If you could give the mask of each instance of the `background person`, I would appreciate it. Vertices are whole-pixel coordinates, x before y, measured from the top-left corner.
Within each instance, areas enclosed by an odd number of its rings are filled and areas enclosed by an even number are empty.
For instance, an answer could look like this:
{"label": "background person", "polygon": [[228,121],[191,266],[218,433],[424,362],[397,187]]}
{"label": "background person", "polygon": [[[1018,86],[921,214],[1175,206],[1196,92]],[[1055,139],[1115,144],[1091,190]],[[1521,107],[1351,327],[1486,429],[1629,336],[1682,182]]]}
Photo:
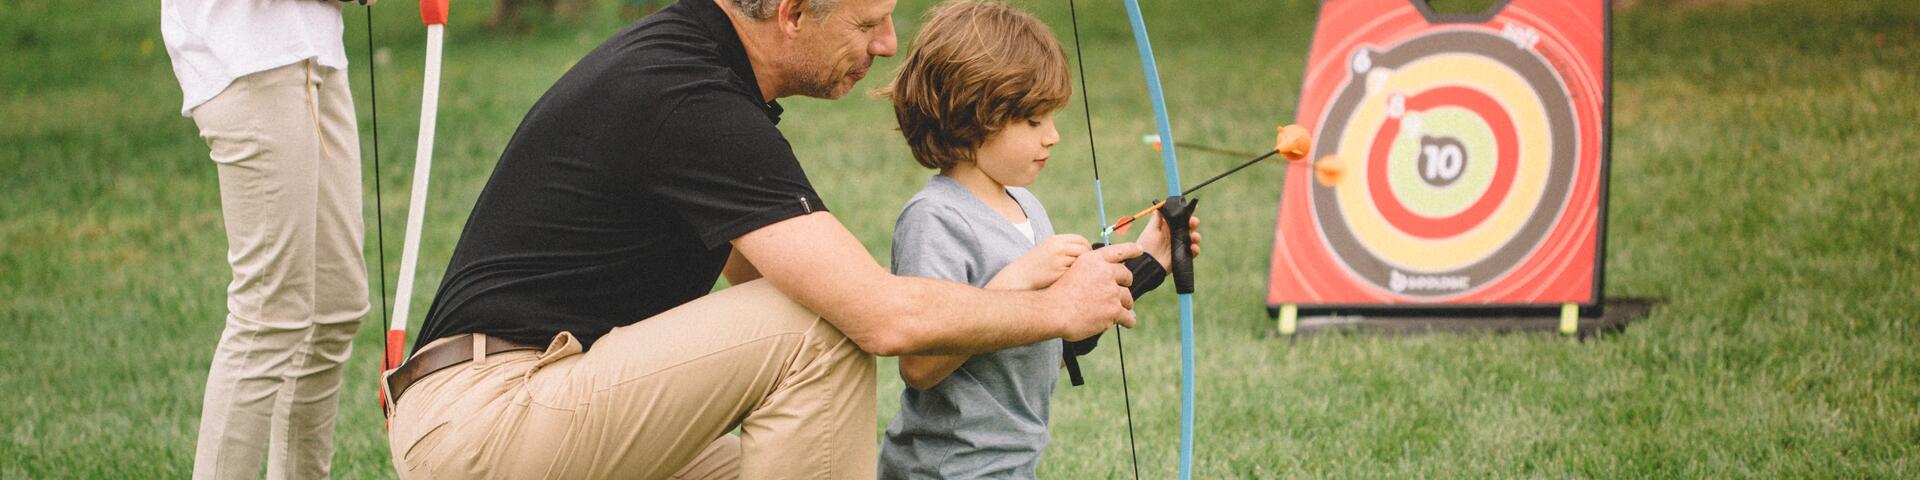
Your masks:
{"label": "background person", "polygon": [[353,335],[369,307],[364,258],[360,150],[343,46],[342,5],[333,0],[162,0],[161,31],[184,97],[182,115],[193,117],[218,172],[232,281],[227,288],[227,323],[215,350],[204,394],[194,465],[194,478],[258,478],[264,456],[270,478],[328,478],[342,365],[349,357]]}

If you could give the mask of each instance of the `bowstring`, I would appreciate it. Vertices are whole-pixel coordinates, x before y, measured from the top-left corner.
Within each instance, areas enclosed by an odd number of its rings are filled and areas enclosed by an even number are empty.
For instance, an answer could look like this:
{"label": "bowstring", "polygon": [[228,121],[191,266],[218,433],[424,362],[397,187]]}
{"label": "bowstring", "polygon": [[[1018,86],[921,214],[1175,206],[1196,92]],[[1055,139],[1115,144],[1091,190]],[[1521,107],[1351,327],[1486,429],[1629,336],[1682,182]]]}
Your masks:
{"label": "bowstring", "polygon": [[392,330],[391,317],[388,313],[387,283],[385,272],[386,264],[384,246],[384,209],[382,204],[380,155],[377,98],[377,64],[374,47],[372,5],[362,6],[365,11],[366,25],[365,24],[370,109],[371,113],[373,168],[373,184],[375,192],[376,234],[381,309],[380,314],[381,323],[385,327],[382,332],[382,348],[383,360],[375,377],[380,378],[386,367],[394,359],[386,358],[389,350],[384,344],[386,337],[384,332]]}
{"label": "bowstring", "polygon": [[[1087,87],[1086,76],[1084,68],[1085,60],[1078,28],[1076,3],[1072,0],[1068,0],[1082,100],[1083,112],[1085,116],[1089,149],[1094,180],[1094,190],[1099,218],[1098,228],[1101,232],[1102,243],[1110,243],[1110,235],[1106,228],[1108,218],[1104,206],[1104,198],[1097,158],[1097,151],[1090,108],[1090,92]],[[1128,381],[1121,327],[1115,325],[1114,330],[1116,348],[1123,384],[1123,397],[1127,422],[1129,451],[1135,480],[1140,479],[1134,424],[1131,412],[1130,387]]]}

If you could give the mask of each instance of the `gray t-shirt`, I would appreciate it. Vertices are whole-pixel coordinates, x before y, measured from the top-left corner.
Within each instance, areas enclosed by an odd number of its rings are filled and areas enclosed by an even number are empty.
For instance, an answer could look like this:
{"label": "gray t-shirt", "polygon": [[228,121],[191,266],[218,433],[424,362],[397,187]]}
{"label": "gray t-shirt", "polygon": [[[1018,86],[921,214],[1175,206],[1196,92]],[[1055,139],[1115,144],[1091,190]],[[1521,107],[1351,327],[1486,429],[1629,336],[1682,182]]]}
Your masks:
{"label": "gray t-shirt", "polygon": [[[878,473],[880,479],[935,478],[1034,478],[1044,448],[1048,442],[1048,410],[1062,358],[1062,342],[1056,339],[972,356],[965,364],[931,389],[922,392],[908,387],[902,394],[900,410],[888,426],[881,448]],[[1008,188],[1006,193],[1019,203],[1034,230],[1029,237],[953,179],[935,175],[903,208],[896,225],[891,261],[896,274],[949,280],[983,286],[1004,267],[1054,232],[1042,204],[1024,188]]]}

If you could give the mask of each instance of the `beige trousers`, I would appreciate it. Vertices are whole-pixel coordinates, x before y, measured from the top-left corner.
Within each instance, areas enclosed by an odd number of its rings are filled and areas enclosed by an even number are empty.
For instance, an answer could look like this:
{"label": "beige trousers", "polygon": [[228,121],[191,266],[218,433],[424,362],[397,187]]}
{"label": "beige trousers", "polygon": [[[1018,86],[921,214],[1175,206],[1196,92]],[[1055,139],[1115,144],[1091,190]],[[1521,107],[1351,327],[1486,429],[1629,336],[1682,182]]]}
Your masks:
{"label": "beige trousers", "polygon": [[543,352],[521,351],[485,356],[424,377],[403,393],[391,418],[390,447],[402,479],[584,479],[739,478],[872,479],[877,465],[874,359],[831,325],[761,280],[728,288],[646,320],[610,331],[585,352],[571,334],[558,335]]}
{"label": "beige trousers", "polygon": [[241,77],[215,98],[193,110],[193,116],[217,166],[232,276],[227,299],[229,313],[207,377],[193,476],[202,479],[258,478],[264,457],[269,478],[328,478],[342,365],[348,358],[354,332],[368,309],[367,273],[362,255],[363,230],[359,153],[355,116],[345,71],[322,68],[307,61]]}

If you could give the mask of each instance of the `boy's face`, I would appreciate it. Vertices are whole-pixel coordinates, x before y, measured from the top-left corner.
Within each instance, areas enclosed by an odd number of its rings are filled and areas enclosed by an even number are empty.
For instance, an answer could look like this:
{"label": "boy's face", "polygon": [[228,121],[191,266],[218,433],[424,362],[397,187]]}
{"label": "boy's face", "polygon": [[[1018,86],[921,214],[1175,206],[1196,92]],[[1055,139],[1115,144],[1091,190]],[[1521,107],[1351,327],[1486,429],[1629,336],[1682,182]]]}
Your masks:
{"label": "boy's face", "polygon": [[979,169],[988,176],[1002,185],[1020,187],[1028,186],[1035,181],[1049,158],[1049,149],[1058,143],[1060,138],[1055,126],[1051,112],[1032,119],[1015,120],[987,138],[976,153],[975,160]]}

